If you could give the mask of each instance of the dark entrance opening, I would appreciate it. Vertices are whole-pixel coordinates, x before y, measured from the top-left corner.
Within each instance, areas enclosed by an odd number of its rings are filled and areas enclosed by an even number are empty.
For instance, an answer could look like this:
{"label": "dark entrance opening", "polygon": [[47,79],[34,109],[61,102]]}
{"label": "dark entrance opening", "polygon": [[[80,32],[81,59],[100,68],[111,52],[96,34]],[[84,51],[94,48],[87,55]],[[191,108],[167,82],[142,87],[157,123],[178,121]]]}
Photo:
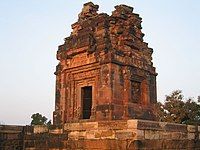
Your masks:
{"label": "dark entrance opening", "polygon": [[92,102],[92,86],[85,86],[87,87],[83,87],[81,88],[82,104],[82,119],[90,119],[91,114]]}

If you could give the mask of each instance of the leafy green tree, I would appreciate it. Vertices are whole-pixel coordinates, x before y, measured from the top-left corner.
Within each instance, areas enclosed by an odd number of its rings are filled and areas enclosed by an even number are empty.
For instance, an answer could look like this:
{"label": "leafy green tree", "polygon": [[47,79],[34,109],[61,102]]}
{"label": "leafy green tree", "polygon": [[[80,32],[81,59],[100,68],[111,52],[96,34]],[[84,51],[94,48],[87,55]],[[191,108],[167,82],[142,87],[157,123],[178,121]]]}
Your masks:
{"label": "leafy green tree", "polygon": [[173,91],[170,95],[167,95],[165,100],[164,104],[163,104],[159,102],[157,103],[155,108],[156,110],[156,115],[159,121],[162,121],[175,123],[188,124],[199,125],[200,123],[200,105],[190,98],[191,99],[183,99],[184,96],[183,96],[181,91],[179,90],[175,90],[177,91]]}
{"label": "leafy green tree", "polygon": [[32,118],[31,125],[45,125],[50,126],[51,124],[51,120],[47,121],[49,120],[44,116],[43,117],[40,113],[36,113],[32,115],[31,118]]}
{"label": "leafy green tree", "polygon": [[185,103],[184,110],[185,108],[185,115],[183,119],[182,118],[182,123],[187,124],[189,124],[200,125],[200,105],[196,103],[196,102],[191,99],[188,99]]}
{"label": "leafy green tree", "polygon": [[183,122],[181,121],[184,116],[184,108],[183,95],[182,95],[180,90],[178,90],[173,92],[172,93],[172,94],[168,96],[166,96],[166,98],[163,108],[164,106],[164,115],[165,115],[164,117],[165,121],[170,122],[179,123]]}

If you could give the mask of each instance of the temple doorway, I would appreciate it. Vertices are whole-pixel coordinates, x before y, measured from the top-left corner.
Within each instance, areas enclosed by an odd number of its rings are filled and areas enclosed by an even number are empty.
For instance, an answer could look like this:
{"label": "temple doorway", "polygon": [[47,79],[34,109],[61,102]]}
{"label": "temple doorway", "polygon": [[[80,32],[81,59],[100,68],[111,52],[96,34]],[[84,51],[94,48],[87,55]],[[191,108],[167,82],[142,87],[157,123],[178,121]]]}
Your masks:
{"label": "temple doorway", "polygon": [[92,86],[86,86],[81,88],[82,105],[82,119],[90,119],[91,114],[92,102]]}

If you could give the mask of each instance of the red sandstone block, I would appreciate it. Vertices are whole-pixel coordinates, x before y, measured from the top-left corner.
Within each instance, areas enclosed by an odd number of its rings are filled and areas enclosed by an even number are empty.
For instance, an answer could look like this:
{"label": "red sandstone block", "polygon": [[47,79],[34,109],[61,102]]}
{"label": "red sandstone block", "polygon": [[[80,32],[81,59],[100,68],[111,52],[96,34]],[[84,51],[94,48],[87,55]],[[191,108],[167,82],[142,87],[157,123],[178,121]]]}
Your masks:
{"label": "red sandstone block", "polygon": [[196,132],[197,129],[196,126],[192,125],[187,125],[187,131],[190,132]]}
{"label": "red sandstone block", "polygon": [[184,137],[183,137],[181,132],[172,132],[172,136],[171,139],[180,140],[184,139]]}
{"label": "red sandstone block", "polygon": [[166,131],[179,132],[187,132],[187,125],[180,124],[168,123],[167,123],[164,128]]}
{"label": "red sandstone block", "polygon": [[137,125],[137,129],[152,130],[163,130],[162,126],[160,126],[159,122],[152,121],[138,120]]}
{"label": "red sandstone block", "polygon": [[98,128],[98,122],[81,122],[79,123],[66,123],[64,126],[64,130],[74,131],[87,130],[92,130],[90,129],[94,130]]}
{"label": "red sandstone block", "polygon": [[188,139],[190,140],[195,139],[195,133],[188,133]]}
{"label": "red sandstone block", "polygon": [[125,130],[119,130],[121,131],[116,131],[115,135],[116,139],[123,140],[133,139],[136,138],[137,134],[133,132]]}
{"label": "red sandstone block", "polygon": [[138,124],[138,120],[127,120],[127,128],[130,129],[137,129]]}
{"label": "red sandstone block", "polygon": [[49,131],[47,126],[43,125],[35,125],[33,131],[35,133],[44,133]]}
{"label": "red sandstone block", "polygon": [[101,129],[105,129],[106,130],[111,129],[115,130],[120,129],[127,129],[127,122],[122,120],[118,121],[102,121],[98,122],[98,128]]}
{"label": "red sandstone block", "polygon": [[73,141],[73,143],[70,143],[68,144],[71,149],[72,150],[79,150],[77,149],[81,150],[83,149],[86,150],[125,150],[127,145],[127,141],[121,141],[105,139],[106,140],[83,140]]}
{"label": "red sandstone block", "polygon": [[106,131],[102,131],[101,134],[101,139],[114,139],[115,138],[115,134],[113,130],[104,130]]}
{"label": "red sandstone block", "polygon": [[172,132],[161,131],[160,134],[160,139],[171,139],[172,137]]}
{"label": "red sandstone block", "polygon": [[144,131],[145,135],[145,139],[158,139],[156,140],[160,139],[160,132],[159,131],[151,130],[146,130]]}

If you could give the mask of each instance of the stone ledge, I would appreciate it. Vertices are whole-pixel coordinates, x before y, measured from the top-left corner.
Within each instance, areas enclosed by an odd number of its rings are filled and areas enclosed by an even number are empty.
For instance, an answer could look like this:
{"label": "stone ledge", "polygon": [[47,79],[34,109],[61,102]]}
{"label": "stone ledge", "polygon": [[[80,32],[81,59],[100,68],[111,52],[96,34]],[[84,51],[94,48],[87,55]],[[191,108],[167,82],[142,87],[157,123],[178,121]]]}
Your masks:
{"label": "stone ledge", "polygon": [[[119,149],[164,149],[168,150],[173,149],[200,149],[200,137],[199,131],[197,126],[185,125],[168,123],[164,122],[158,122],[143,120],[119,120],[115,121],[110,121],[88,122],[84,122],[68,123],[61,126],[55,126],[48,128],[45,126],[34,126],[32,131],[27,129],[32,129],[32,127],[26,126],[22,128],[22,132],[16,135],[12,135],[11,132],[6,132],[8,128],[18,131],[19,128],[4,127],[5,130],[0,129],[0,134],[8,134],[13,139],[2,139],[4,143],[16,142],[18,141],[23,142],[27,149],[35,148],[36,149],[74,149],[100,149],[98,150],[108,149],[112,150]],[[23,133],[23,139],[21,139]]]}
{"label": "stone ledge", "polygon": [[195,126],[189,125],[178,124],[163,122],[150,121],[146,120],[141,120],[134,119],[130,120],[103,121],[93,122],[86,122],[66,123],[64,126],[64,131],[69,133],[69,138],[76,139],[111,139],[126,140],[130,139],[141,140],[182,140],[191,139],[189,140],[195,139],[195,133],[197,132],[197,128]]}

